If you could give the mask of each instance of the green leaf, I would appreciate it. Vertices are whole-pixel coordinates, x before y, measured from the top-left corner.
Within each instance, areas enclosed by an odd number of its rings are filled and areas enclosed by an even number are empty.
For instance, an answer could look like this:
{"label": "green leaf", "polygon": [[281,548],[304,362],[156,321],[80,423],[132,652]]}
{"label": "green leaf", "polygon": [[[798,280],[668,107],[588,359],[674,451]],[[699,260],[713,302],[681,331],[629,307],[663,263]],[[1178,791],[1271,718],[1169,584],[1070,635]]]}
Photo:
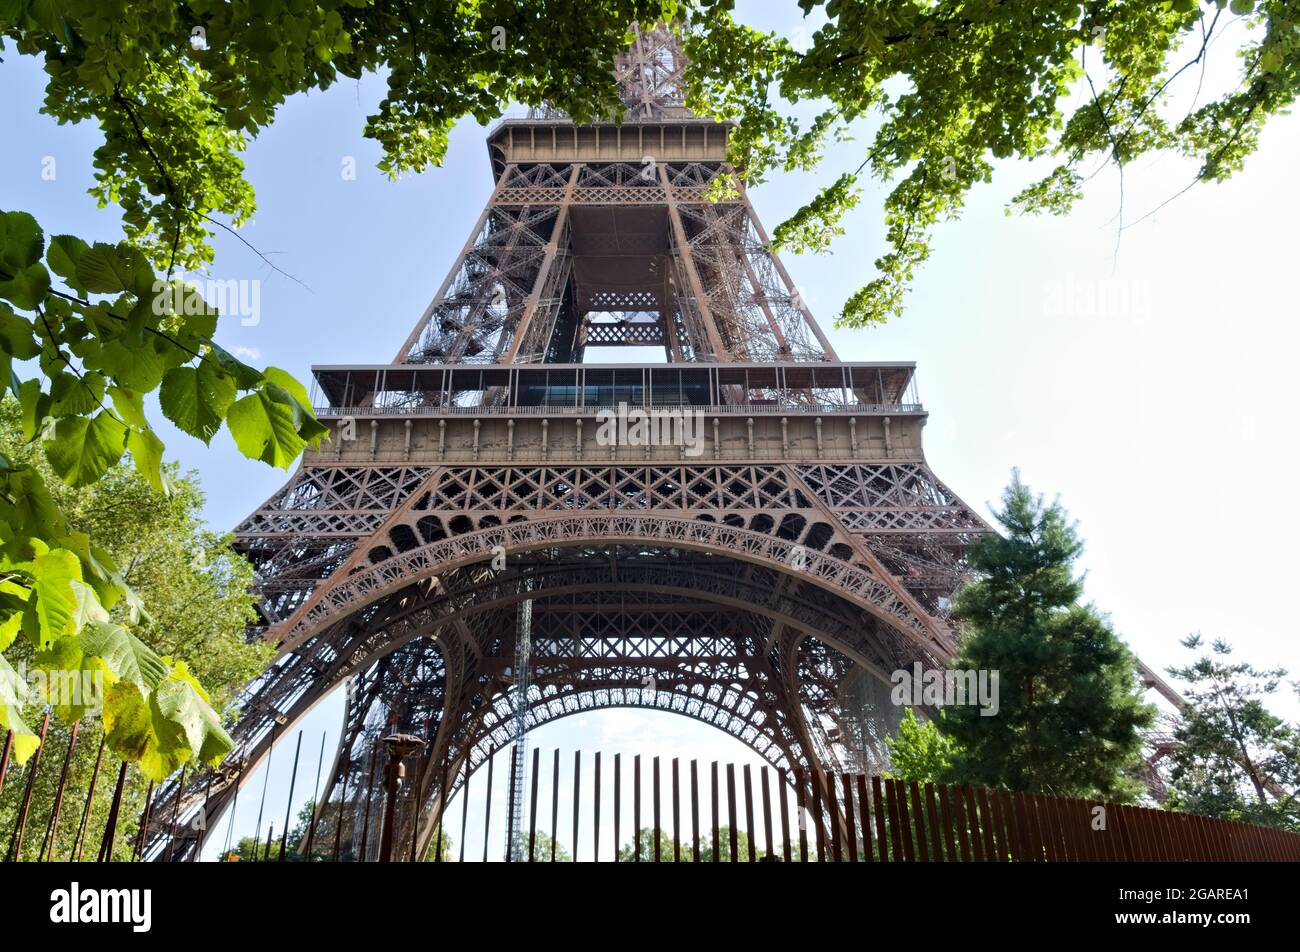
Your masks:
{"label": "green leaf", "polygon": [[41,382],[38,378],[22,382],[19,388],[19,398],[22,410],[23,436],[24,441],[32,441],[41,431],[44,419],[48,415],[51,397],[41,391]]}
{"label": "green leaf", "polygon": [[153,738],[153,727],[151,715],[144,694],[136,684],[130,681],[119,681],[109,686],[106,692],[103,713],[105,739],[108,747],[122,759],[137,761],[144,756]]}
{"label": "green leaf", "polygon": [[108,621],[108,613],[101,604],[94,588],[85,582],[73,580],[72,584],[76,605],[72,621],[72,630],[80,630],[83,626]]}
{"label": "green leaf", "polygon": [[38,263],[16,270],[11,280],[0,281],[0,297],[10,300],[22,310],[35,310],[41,303],[50,289],[49,275],[44,266]]}
{"label": "green leaf", "polygon": [[115,246],[97,241],[92,247],[83,250],[75,265],[75,278],[86,291],[97,293],[117,293],[132,289],[138,279],[138,269],[141,263],[124,243]]}
{"label": "green leaf", "polygon": [[60,420],[55,429],[54,438],[43,442],[46,456],[54,470],[70,485],[81,486],[97,481],[124,454],[127,428],[107,411],[103,411],[90,420],[85,417],[66,417]]}
{"label": "green leaf", "polygon": [[150,343],[132,346],[120,338],[104,342],[99,354],[98,366],[121,385],[145,393],[151,392],[159,386],[163,379],[167,367],[162,357]]}
{"label": "green leaf", "polygon": [[33,266],[40,261],[44,248],[43,232],[34,217],[26,212],[0,212],[0,266],[5,271],[11,273]]}
{"label": "green leaf", "polygon": [[295,420],[295,407],[291,397],[288,402],[275,400],[266,388],[243,397],[231,407],[227,417],[227,422],[237,446],[244,455],[283,468],[288,468],[306,446],[306,441],[299,435]]}
{"label": "green leaf", "polygon": [[265,368],[264,375],[267,381],[285,390],[298,401],[303,408],[309,411],[312,409],[309,395],[305,387],[295,378],[286,371],[276,367],[269,366]]}
{"label": "green leaf", "polygon": [[218,764],[233,747],[233,742],[223,728],[219,717],[209,704],[207,695],[182,662],[177,662],[166,680],[156,688],[151,699],[151,704],[164,723],[179,729],[167,739],[165,731],[160,730],[160,738],[165,740],[170,739],[175,749],[184,749],[204,762],[213,765]]}
{"label": "green leaf", "polygon": [[23,765],[40,746],[40,739],[22,719],[20,713],[22,704],[29,696],[27,685],[1,654],[0,656],[0,728],[13,731],[13,757],[17,764]]}
{"label": "green leaf", "polygon": [[160,401],[164,415],[183,431],[208,443],[218,430],[236,394],[235,381],[209,360],[202,360],[197,368],[190,366],[176,367],[166,373],[161,386]]}
{"label": "green leaf", "polygon": [[171,487],[165,478],[161,468],[164,445],[151,429],[140,430],[133,428],[128,431],[127,440],[127,449],[131,454],[136,470],[143,475],[154,488],[165,494],[170,494]]}
{"label": "green leaf", "polygon": [[118,680],[130,682],[144,691],[155,689],[168,674],[167,666],[157,654],[125,627],[107,622],[101,622],[85,627],[80,636],[82,650],[86,656],[101,659]]}
{"label": "green leaf", "polygon": [[71,235],[57,235],[51,239],[46,258],[49,268],[56,274],[77,288],[81,287],[76,271],[77,265],[89,247],[84,240]]}
{"label": "green leaf", "polygon": [[8,305],[0,303],[0,349],[15,358],[22,360],[34,358],[40,354],[41,348],[35,337],[33,322],[15,314]]}
{"label": "green leaf", "polygon": [[63,549],[54,549],[33,559],[32,595],[40,643],[38,648],[44,648],[57,639],[73,633],[78,603],[73,583],[82,581],[80,562],[73,553]]}
{"label": "green leaf", "polygon": [[53,378],[50,389],[51,402],[49,410],[50,414],[57,417],[89,414],[100,408],[105,390],[106,380],[97,372],[88,372],[79,377],[71,373],[64,372]]}
{"label": "green leaf", "polygon": [[149,427],[143,406],[143,393],[128,388],[117,386],[109,386],[107,391],[120,418],[130,426],[143,429]]}
{"label": "green leaf", "polygon": [[262,373],[242,362],[213,342],[211,348],[211,356],[215,357],[220,367],[234,379],[239,389],[248,390],[257,387],[264,379]]}
{"label": "green leaf", "polygon": [[0,652],[7,650],[15,639],[21,627],[22,617],[21,613],[13,613],[0,624]]}

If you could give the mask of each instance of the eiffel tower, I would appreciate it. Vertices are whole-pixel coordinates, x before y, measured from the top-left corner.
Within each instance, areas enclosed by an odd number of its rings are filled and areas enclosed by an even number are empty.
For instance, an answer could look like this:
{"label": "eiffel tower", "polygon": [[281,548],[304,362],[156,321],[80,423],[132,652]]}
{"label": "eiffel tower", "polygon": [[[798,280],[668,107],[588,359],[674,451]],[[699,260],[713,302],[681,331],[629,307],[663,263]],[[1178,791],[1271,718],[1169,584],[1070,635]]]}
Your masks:
{"label": "eiffel tower", "polygon": [[[729,126],[698,118],[683,106],[683,52],[669,31],[641,30],[615,64],[626,112],[622,122],[579,125],[548,109],[498,123],[487,139],[496,187],[444,282],[391,363],[314,367],[318,414],[333,427],[333,440],[305,456],[291,481],[237,528],[238,547],[257,567],[262,636],[278,645],[277,659],[247,693],[233,755],[206,785],[196,779],[184,793],[183,816],[204,797],[210,826],[255,767],[318,701],[346,685],[345,723],[320,810],[317,843],[342,840],[352,856],[374,857],[382,806],[383,735],[414,734],[427,744],[408,764],[410,802],[398,808],[396,841],[427,848],[443,804],[490,755],[541,724],[575,713],[627,706],[675,712],[724,730],[777,768],[878,771],[898,713],[888,698],[888,675],[901,668],[941,666],[956,650],[947,601],[962,578],[964,546],[988,527],[927,466],[913,363],[840,360],[777,256],[743,188],[712,202],[709,186],[732,175],[725,157]],[[662,363],[584,363],[587,347],[662,347]],[[518,672],[517,641],[525,606],[530,610],[525,672]],[[199,837],[183,822],[172,856],[186,858]]]}

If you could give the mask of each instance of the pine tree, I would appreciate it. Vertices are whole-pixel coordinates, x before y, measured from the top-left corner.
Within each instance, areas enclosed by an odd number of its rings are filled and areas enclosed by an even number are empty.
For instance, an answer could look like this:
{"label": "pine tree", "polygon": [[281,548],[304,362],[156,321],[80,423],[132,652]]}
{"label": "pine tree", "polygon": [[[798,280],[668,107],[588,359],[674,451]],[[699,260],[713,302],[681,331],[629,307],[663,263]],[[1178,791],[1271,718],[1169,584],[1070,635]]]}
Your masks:
{"label": "pine tree", "polygon": [[953,607],[965,630],[954,668],[998,672],[1000,697],[997,715],[985,716],[978,707],[959,705],[945,709],[944,726],[958,746],[951,768],[952,779],[1028,792],[1128,801],[1140,793],[1141,731],[1152,723],[1155,710],[1141,700],[1134,658],[1095,606],[1080,603],[1084,585],[1074,569],[1083,544],[1063,508],[1033,495],[1016,474],[1003,495],[1003,508],[994,514],[1004,533],[987,535],[971,546],[968,559],[978,578],[960,591]]}
{"label": "pine tree", "polygon": [[[1170,673],[1190,685],[1184,695],[1188,703],[1173,736],[1177,744],[1167,760],[1171,807],[1193,813],[1300,830],[1300,729],[1275,716],[1264,705],[1263,699],[1274,694],[1287,671],[1280,669],[1259,670],[1247,663],[1231,661],[1231,646],[1219,639],[1211,644],[1213,652],[1182,668],[1170,668]],[[1191,651],[1202,648],[1202,638],[1195,634],[1181,643]]]}

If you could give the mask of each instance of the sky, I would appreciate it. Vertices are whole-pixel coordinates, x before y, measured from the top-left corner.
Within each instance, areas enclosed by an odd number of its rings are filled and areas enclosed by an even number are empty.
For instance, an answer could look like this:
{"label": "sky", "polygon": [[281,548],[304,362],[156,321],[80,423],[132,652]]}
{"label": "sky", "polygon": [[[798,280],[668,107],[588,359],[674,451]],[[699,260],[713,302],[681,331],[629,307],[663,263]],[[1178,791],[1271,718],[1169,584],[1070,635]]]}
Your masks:
{"label": "sky", "polygon": [[[1119,178],[1108,169],[1091,179],[1083,202],[1066,218],[1007,216],[1006,201],[1052,165],[999,163],[993,183],[975,189],[961,218],[935,229],[932,257],[915,279],[904,316],[870,330],[829,330],[844,299],[873,276],[873,260],[885,250],[879,188],[868,187],[829,255],[785,257],[795,282],[843,360],[915,360],[921,398],[930,414],[924,437],[928,461],[943,481],[984,515],[1017,467],[1031,488],[1064,502],[1086,540],[1087,593],[1141,658],[1158,671],[1191,659],[1177,641],[1192,632],[1225,639],[1256,666],[1300,667],[1295,618],[1285,610],[1297,587],[1294,545],[1300,534],[1300,509],[1287,500],[1295,480],[1297,315],[1294,226],[1300,207],[1295,181],[1300,115],[1272,120],[1246,170],[1225,184],[1199,186],[1119,234]],[[284,278],[228,234],[217,234],[214,278],[262,280],[259,313],[223,323],[217,341],[250,362],[280,366],[306,381],[311,365],[390,361],[456,258],[492,187],[484,129],[468,119],[455,129],[445,166],[393,183],[375,169],[380,150],[359,134],[385,87],[369,77],[289,101],[245,155],[259,210],[242,235],[297,281]],[[61,127],[37,114],[45,76],[35,61],[9,53],[0,67],[0,208],[31,211],[49,231],[114,242],[121,235],[116,209],[99,210],[88,194],[99,133],[85,124]],[[662,754],[758,763],[745,747],[712,729],[669,714],[614,711],[562,719],[535,732],[533,744],[549,749]],[[208,448],[162,423],[169,458],[200,472],[210,526],[230,529],[278,489],[287,474],[240,457],[225,431]],[[859,164],[864,140],[833,146],[819,171],[777,178],[750,192],[769,231],[823,185]],[[1124,220],[1134,222],[1193,180],[1195,164],[1164,156],[1129,166],[1124,183]],[[342,702],[332,697],[307,717],[295,802],[308,796],[322,733],[329,759],[336,741]],[[801,19],[796,4],[739,3],[738,18],[803,40],[816,26]],[[282,743],[272,762],[266,812],[282,824],[293,748]],[[241,798],[235,836],[253,833],[262,777],[251,777]],[[1207,89],[1236,66],[1226,45],[1212,59]],[[1293,718],[1298,707],[1292,691],[1275,708]]]}

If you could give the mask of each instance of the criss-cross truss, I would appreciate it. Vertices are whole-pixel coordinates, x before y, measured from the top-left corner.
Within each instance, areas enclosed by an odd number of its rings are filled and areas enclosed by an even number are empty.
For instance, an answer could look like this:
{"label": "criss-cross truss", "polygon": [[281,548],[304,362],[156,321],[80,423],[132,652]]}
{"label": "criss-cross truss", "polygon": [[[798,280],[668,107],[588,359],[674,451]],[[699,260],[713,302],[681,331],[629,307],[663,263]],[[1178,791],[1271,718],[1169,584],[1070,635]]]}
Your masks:
{"label": "criss-cross truss", "polygon": [[[726,126],[698,126],[699,148],[692,148],[690,128],[659,127],[658,134],[623,143],[631,134],[626,126],[609,127],[618,151],[639,157],[621,161],[506,163],[496,189],[465,250],[398,357],[400,361],[418,363],[581,362],[586,346],[662,346],[669,361],[777,361],[834,359],[834,353],[771,247],[743,189],[729,197],[711,198],[710,188],[733,181],[723,157]],[[667,157],[696,152],[717,157],[710,162]],[[511,146],[506,155],[537,151],[535,129],[531,148]],[[498,134],[510,143],[520,130],[509,124]],[[636,311],[636,320],[606,318],[606,314]],[[598,127],[592,134],[592,147],[600,153]],[[585,144],[575,128],[573,147]]]}
{"label": "criss-cross truss", "polygon": [[[164,791],[153,815],[181,820],[147,830],[148,854],[160,856],[168,829],[179,831],[169,855],[191,856],[206,825],[190,821],[204,808],[209,829],[272,746],[324,697],[346,690],[344,727],[318,815],[317,843],[338,845],[343,857],[373,858],[379,846],[385,735],[398,732],[426,739],[396,814],[397,842],[427,846],[443,803],[514,732],[581,711],[630,706],[675,712],[717,727],[777,766],[877,771],[899,712],[887,695],[892,671],[943,664],[956,649],[947,601],[964,576],[964,547],[987,526],[931,471],[921,447],[924,419],[911,364],[840,362],[784,268],[726,161],[727,126],[697,118],[684,108],[681,51],[669,30],[644,30],[615,66],[627,109],[623,121],[581,126],[549,111],[502,123],[488,136],[496,186],[458,258],[392,363],[316,368],[319,416],[333,428],[332,442],[306,456],[289,483],[236,528],[237,543],[256,568],[260,618],[253,634],[277,645],[276,659],[244,695],[236,751],[218,771]],[[522,721],[511,706],[519,605],[532,603],[530,666]],[[662,347],[666,364],[587,363],[588,347]]]}

